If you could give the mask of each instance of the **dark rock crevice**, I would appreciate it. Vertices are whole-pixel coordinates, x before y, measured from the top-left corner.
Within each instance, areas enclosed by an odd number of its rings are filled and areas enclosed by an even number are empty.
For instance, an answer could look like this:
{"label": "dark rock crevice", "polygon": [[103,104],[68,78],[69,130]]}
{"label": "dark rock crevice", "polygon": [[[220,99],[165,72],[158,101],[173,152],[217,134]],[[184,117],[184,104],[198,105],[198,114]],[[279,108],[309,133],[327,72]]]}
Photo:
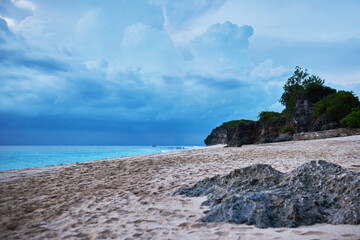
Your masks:
{"label": "dark rock crevice", "polygon": [[190,188],[180,188],[174,193],[192,197],[205,196],[209,198],[202,204],[210,206],[210,210],[200,219],[205,222],[224,222],[253,225],[261,228],[274,227],[296,227],[302,225],[311,225],[317,223],[344,224],[360,224],[360,172],[350,171],[342,168],[338,165],[321,160],[308,162],[289,173],[282,173],[265,164],[259,164],[235,170],[226,175],[219,175],[200,181]]}

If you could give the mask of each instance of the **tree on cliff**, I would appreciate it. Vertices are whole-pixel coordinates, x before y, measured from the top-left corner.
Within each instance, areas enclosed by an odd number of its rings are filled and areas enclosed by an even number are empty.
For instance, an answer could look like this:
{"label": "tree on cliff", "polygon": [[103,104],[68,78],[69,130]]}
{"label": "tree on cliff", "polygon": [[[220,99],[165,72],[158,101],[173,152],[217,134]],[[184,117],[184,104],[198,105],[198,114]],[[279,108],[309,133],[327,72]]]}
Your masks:
{"label": "tree on cliff", "polygon": [[284,91],[279,101],[282,104],[286,106],[287,110],[292,110],[294,102],[297,97],[302,95],[314,103],[320,100],[324,97],[328,95],[336,92],[336,90],[326,86],[324,86],[325,80],[324,80],[317,76],[308,74],[307,69],[303,70],[298,66],[296,66],[293,75],[289,77],[283,88]]}
{"label": "tree on cliff", "polygon": [[297,92],[301,90],[303,90],[303,82],[309,74],[307,73],[307,69],[304,70],[304,71],[298,66],[296,66],[294,73],[287,81],[283,87],[284,91],[279,101],[284,105],[286,105],[286,102]]}

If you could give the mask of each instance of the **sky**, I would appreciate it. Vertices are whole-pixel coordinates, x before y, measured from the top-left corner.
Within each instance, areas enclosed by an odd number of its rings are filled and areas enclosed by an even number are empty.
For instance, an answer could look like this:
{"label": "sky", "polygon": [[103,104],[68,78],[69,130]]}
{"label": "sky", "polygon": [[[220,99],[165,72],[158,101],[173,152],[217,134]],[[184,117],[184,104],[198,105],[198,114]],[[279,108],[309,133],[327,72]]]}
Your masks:
{"label": "sky", "polygon": [[185,0],[181,1],[167,0],[53,0],[0,0],[0,145],[203,145],[203,141],[213,128],[226,121],[238,119],[256,119],[260,111],[283,111],[283,106],[278,102],[285,82],[293,73],[295,66],[299,66],[324,79],[327,85],[342,90],[350,90],[360,96],[360,0],[303,0],[299,1],[277,0]]}

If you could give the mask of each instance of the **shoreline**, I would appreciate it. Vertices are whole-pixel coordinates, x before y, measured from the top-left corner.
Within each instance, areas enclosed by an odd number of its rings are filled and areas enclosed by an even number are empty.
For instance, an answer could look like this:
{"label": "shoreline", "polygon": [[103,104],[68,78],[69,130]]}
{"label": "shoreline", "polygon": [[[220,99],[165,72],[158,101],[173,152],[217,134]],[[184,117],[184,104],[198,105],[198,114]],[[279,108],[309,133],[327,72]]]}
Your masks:
{"label": "shoreline", "polygon": [[240,148],[224,148],[222,145],[145,155],[107,159],[34,168],[4,171],[0,172],[1,202],[0,238],[82,238],[86,239],[113,238],[197,239],[240,238],[251,239],[287,238],[304,239],[326,239],[330,238],[351,239],[360,239],[360,225],[341,225],[319,224],[294,228],[277,228],[259,229],[253,226],[222,223],[205,223],[197,221],[206,209],[200,205],[204,198],[189,198],[171,195],[179,187],[188,187],[200,180],[219,174],[225,174],[235,169],[258,163],[269,164],[279,171],[287,172],[308,161],[321,159],[338,164],[347,169],[359,171],[360,136],[356,136],[252,145],[245,145]]}
{"label": "shoreline", "polygon": [[[193,146],[195,145],[187,146],[183,145],[175,146],[171,145],[167,146],[99,146],[80,146],[44,145],[40,146],[34,145],[19,146],[15,145],[11,145],[7,146],[3,145],[0,150],[0,161],[4,160],[5,164],[1,163],[0,168],[0,172],[19,170],[26,170],[43,167],[48,167],[67,164],[96,161],[108,159],[119,158],[133,156],[139,156],[146,155],[191,149],[198,149],[206,146]],[[18,164],[9,169],[10,168],[6,165],[7,159],[5,158],[13,158],[16,153],[18,160]],[[49,160],[46,158],[50,155],[55,156]],[[10,151],[13,155],[3,155]],[[33,154],[37,154],[37,159],[34,159]],[[44,163],[44,157],[48,160],[47,163]],[[25,151],[27,154],[17,154]],[[69,151],[71,156],[69,161],[68,154]],[[134,150],[141,150],[135,153]],[[112,151],[108,151],[110,147]],[[41,163],[39,165],[39,158]],[[63,160],[67,157],[66,161]],[[102,154],[98,152],[100,150]],[[79,152],[82,154],[79,156]],[[112,153],[116,151],[116,154]],[[26,163],[30,161],[30,164]]]}
{"label": "shoreline", "polygon": [[101,161],[114,160],[118,160],[123,158],[142,157],[146,157],[154,155],[163,154],[167,154],[173,152],[192,150],[198,149],[209,148],[220,148],[226,146],[224,145],[218,144],[220,145],[208,146],[202,146],[186,149],[182,149],[166,150],[165,152],[146,154],[142,154],[130,156],[110,158],[106,158],[79,162],[70,163],[66,163],[51,165],[35,167],[18,169],[4,170],[0,170],[0,183],[2,182],[6,182],[9,180],[13,180],[13,178],[27,176],[25,175],[30,175],[43,172],[48,172],[46,171],[53,172],[59,170],[60,170],[65,167],[73,167],[80,164],[85,163],[89,163]]}

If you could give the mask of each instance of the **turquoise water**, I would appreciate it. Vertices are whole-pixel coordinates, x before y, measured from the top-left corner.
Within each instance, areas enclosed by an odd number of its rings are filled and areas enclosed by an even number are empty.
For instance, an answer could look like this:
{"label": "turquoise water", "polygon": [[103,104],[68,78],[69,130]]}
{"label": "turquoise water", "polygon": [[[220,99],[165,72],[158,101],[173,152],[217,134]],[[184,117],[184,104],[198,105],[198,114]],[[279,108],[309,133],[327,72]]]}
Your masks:
{"label": "turquoise water", "polygon": [[18,169],[37,167],[60,164],[98,160],[108,158],[131,156],[164,152],[173,150],[193,148],[186,146],[158,146],[154,147],[150,146],[0,146],[0,171]]}

